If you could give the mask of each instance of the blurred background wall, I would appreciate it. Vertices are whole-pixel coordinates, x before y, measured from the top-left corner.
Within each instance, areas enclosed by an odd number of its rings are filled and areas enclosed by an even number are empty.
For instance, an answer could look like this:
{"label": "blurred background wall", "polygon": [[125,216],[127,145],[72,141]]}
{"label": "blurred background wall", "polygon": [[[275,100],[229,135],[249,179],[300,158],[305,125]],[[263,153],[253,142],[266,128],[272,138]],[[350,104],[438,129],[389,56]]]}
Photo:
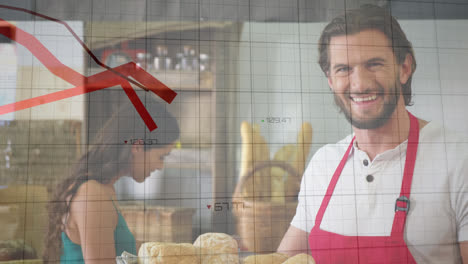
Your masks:
{"label": "blurred background wall", "polygon": [[[236,220],[232,213],[231,199],[241,171],[241,122],[257,123],[270,150],[269,159],[284,145],[296,143],[298,132],[303,122],[309,122],[314,130],[309,158],[324,144],[333,143],[351,133],[351,128],[335,106],[325,78],[317,63],[317,42],[322,28],[331,18],[347,9],[370,3],[389,8],[413,44],[418,65],[413,81],[414,105],[408,109],[421,118],[440,123],[447,129],[468,134],[468,100],[466,66],[468,59],[468,0],[430,1],[381,1],[335,0],[331,1],[279,0],[184,0],[172,1],[144,0],[126,1],[94,0],[72,1],[46,0],[15,1],[11,0],[0,4],[25,8],[55,18],[66,21],[96,56],[107,63],[136,62],[179,94],[169,107],[179,120],[182,134],[179,144],[167,161],[164,171],[154,173],[144,184],[138,184],[126,177],[116,184],[119,199],[124,203],[142,202],[144,206],[163,206],[171,208],[168,214],[176,215],[169,222],[191,217],[191,222],[184,224],[189,238],[210,231],[236,234]],[[114,112],[120,100],[126,100],[121,89],[113,88],[21,111],[0,117],[0,184],[4,190],[14,185],[39,185],[49,190],[68,173],[75,160],[83,153],[102,122]],[[1,37],[3,57],[0,90],[2,104],[73,87],[47,71],[28,49]],[[63,26],[26,13],[0,8],[0,17],[35,36],[61,61],[86,77],[102,70]],[[27,203],[42,208],[46,202],[32,203],[25,194],[10,203]],[[31,219],[33,211],[23,211],[21,217]],[[27,238],[25,228],[15,236]],[[139,97],[145,98],[145,91],[138,90]],[[215,205],[223,205],[222,210],[215,210]],[[41,230],[42,226],[33,226],[34,230]],[[223,203],[231,204],[229,210]]]}

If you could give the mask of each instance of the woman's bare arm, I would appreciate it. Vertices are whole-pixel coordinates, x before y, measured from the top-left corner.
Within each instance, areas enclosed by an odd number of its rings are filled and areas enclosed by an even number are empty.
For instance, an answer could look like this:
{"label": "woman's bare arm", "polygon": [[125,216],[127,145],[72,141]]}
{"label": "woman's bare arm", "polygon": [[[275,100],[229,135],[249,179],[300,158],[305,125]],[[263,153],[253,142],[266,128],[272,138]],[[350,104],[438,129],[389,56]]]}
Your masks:
{"label": "woman's bare arm", "polygon": [[460,242],[459,244],[462,260],[464,264],[468,264],[468,241],[462,241],[464,242]]}

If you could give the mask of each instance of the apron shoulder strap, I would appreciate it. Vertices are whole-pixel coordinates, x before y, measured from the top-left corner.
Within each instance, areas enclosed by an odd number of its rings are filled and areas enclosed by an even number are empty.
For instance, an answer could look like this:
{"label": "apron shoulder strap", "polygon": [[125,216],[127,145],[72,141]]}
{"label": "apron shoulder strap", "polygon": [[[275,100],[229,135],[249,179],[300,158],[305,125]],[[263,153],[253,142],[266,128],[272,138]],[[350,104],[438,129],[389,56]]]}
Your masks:
{"label": "apron shoulder strap", "polygon": [[349,154],[353,146],[353,143],[355,139],[355,137],[353,137],[349,145],[334,174],[328,187],[325,195],[323,199],[320,207],[315,219],[315,225],[317,228],[320,227],[321,222],[325,211],[333,194],[336,185],[343,169],[346,163],[349,156]]}

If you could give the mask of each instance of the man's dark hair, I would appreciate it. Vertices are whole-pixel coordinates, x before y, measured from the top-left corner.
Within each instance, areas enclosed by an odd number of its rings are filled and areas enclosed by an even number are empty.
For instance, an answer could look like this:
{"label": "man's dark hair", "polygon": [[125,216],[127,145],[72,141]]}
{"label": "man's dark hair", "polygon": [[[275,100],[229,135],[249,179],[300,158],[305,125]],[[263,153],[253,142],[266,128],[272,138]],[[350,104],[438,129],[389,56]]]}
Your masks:
{"label": "man's dark hair", "polygon": [[411,84],[412,76],[416,68],[416,62],[414,53],[411,42],[407,38],[396,19],[390,13],[387,9],[372,5],[364,5],[357,9],[348,11],[332,20],[324,29],[319,40],[319,64],[323,72],[328,76],[330,66],[329,49],[329,45],[332,37],[344,35],[349,35],[358,33],[364,30],[372,29],[377,30],[385,34],[391,45],[398,64],[401,65],[404,61],[407,54],[412,55],[412,71],[410,77],[406,83],[402,85],[402,92],[404,97],[405,105],[411,105]]}

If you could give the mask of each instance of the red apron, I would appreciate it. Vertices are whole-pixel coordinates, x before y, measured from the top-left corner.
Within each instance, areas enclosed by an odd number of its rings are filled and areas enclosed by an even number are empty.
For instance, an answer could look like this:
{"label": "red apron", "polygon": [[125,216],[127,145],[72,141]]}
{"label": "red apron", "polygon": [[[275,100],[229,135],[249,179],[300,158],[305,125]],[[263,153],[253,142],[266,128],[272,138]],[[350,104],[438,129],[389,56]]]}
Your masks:
{"label": "red apron", "polygon": [[396,263],[400,264],[405,263],[416,263],[404,240],[404,231],[406,215],[410,207],[409,197],[410,198],[411,185],[419,139],[419,126],[417,118],[408,112],[410,119],[410,128],[406,158],[400,196],[396,201],[395,206],[395,214],[391,234],[390,236],[346,236],[321,230],[320,225],[324,214],[339,178],[348,158],[350,152],[353,145],[354,137],[336,170],[332,178],[315,219],[315,225],[312,229],[309,236],[309,242],[311,253],[318,264],[335,263]]}

